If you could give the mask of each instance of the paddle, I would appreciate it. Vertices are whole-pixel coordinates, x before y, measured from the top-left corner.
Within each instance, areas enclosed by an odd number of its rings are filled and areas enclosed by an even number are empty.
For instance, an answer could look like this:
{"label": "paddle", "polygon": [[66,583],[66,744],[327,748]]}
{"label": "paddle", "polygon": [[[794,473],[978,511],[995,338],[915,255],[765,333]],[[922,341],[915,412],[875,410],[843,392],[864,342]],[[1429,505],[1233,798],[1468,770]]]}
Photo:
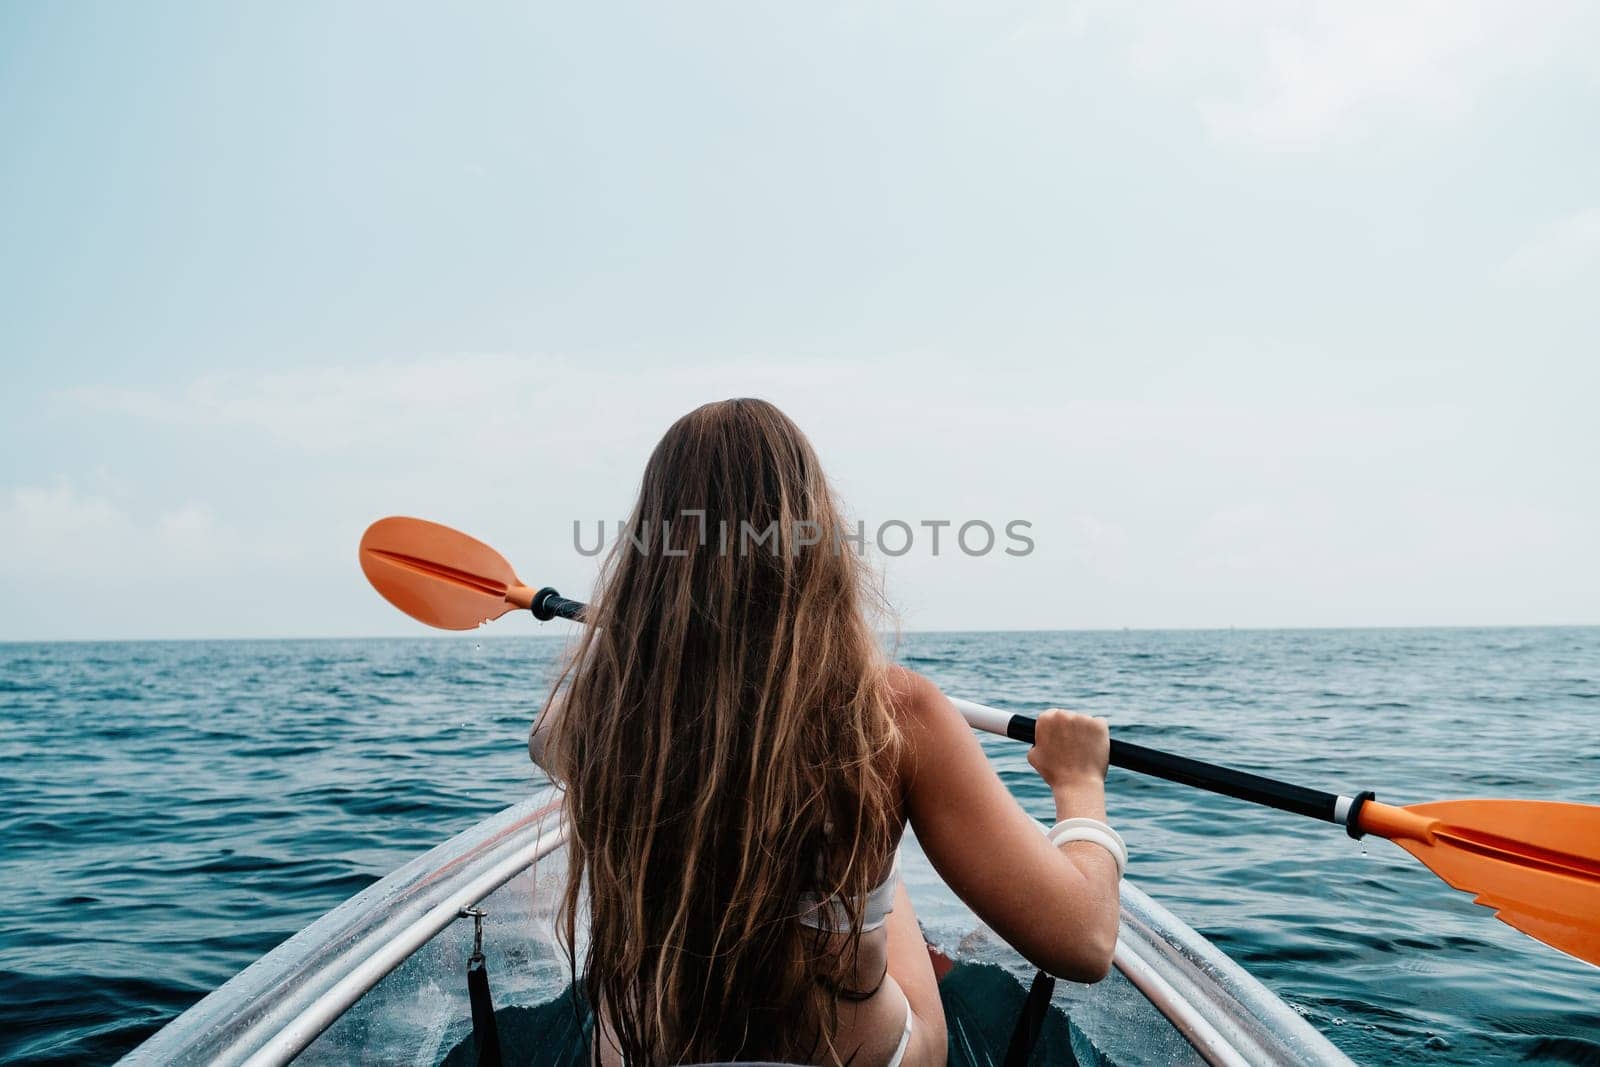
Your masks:
{"label": "paddle", "polygon": [[[1493,909],[1500,920],[1551,946],[1600,966],[1600,807],[1570,803],[1481,799],[1444,801],[1401,807],[1379,803],[1369,791],[1347,798],[1112,739],[1109,760],[1114,766],[1345,826],[1352,838],[1371,833],[1387,838],[1418,859],[1452,887],[1475,895],[1475,902]],[[582,619],[584,604],[522,583],[506,560],[488,546],[450,528],[415,518],[393,517],[374,522],[362,538],[359,555],[363,571],[380,594],[411,617],[434,627],[469,630],[516,609],[528,609],[539,619]],[[1035,720],[958,699],[951,701],[973,727],[1032,744]]]}

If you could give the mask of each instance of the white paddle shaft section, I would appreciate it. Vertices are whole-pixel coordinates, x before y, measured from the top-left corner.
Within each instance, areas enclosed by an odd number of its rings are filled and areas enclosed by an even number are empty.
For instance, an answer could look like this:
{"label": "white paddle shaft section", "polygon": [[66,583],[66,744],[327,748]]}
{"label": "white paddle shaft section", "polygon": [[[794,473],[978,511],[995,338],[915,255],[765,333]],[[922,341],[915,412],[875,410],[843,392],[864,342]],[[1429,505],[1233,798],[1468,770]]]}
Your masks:
{"label": "white paddle shaft section", "polygon": [[949,697],[950,702],[973,728],[1002,736],[1008,736],[1008,727],[1014,717],[1013,713],[962,699]]}

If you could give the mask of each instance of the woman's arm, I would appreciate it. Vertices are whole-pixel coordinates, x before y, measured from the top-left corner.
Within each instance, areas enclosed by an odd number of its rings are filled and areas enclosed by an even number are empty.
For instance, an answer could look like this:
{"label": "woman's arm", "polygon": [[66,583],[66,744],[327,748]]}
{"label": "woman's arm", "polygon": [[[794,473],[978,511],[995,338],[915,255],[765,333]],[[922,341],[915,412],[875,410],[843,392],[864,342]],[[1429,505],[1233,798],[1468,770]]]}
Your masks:
{"label": "woman's arm", "polygon": [[548,771],[544,758],[546,743],[551,727],[560,713],[562,701],[558,695],[547,707],[535,721],[530,730],[528,745],[530,759],[543,770]]}
{"label": "woman's arm", "polygon": [[[944,880],[987,924],[1038,967],[1069,980],[1094,982],[1108,974],[1117,938],[1119,907],[1117,861],[1101,846],[1077,840],[1056,849],[1005,788],[962,717],[929,680],[896,667],[900,726],[908,741],[905,774],[908,814],[919,842]],[[1029,761],[1051,787],[1059,819],[1081,816],[1104,819],[1104,779],[1110,741],[1103,721],[1054,709],[1039,717]]]}

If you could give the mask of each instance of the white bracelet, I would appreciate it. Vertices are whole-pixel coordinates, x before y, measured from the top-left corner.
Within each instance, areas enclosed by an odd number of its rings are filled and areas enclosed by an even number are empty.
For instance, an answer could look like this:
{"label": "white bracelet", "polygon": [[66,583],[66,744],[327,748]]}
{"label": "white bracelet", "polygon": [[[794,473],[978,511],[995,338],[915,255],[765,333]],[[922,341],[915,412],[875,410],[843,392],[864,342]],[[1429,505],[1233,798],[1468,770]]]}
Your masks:
{"label": "white bracelet", "polygon": [[1073,841],[1087,841],[1099,845],[1111,854],[1116,863],[1119,880],[1124,876],[1128,861],[1128,852],[1125,841],[1117,831],[1101,820],[1083,817],[1060,820],[1046,833],[1052,844],[1058,847]]}

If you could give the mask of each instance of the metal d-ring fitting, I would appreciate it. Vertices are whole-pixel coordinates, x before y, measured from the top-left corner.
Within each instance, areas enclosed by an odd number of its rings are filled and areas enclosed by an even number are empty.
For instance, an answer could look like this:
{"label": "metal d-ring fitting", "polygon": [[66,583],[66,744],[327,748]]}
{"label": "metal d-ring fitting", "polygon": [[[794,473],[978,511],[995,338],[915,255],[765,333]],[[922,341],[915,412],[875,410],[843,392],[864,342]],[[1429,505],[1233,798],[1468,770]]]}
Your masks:
{"label": "metal d-ring fitting", "polygon": [[470,906],[464,906],[458,912],[458,918],[472,918],[474,922],[474,942],[473,957],[481,957],[483,920],[487,913],[482,909]]}

